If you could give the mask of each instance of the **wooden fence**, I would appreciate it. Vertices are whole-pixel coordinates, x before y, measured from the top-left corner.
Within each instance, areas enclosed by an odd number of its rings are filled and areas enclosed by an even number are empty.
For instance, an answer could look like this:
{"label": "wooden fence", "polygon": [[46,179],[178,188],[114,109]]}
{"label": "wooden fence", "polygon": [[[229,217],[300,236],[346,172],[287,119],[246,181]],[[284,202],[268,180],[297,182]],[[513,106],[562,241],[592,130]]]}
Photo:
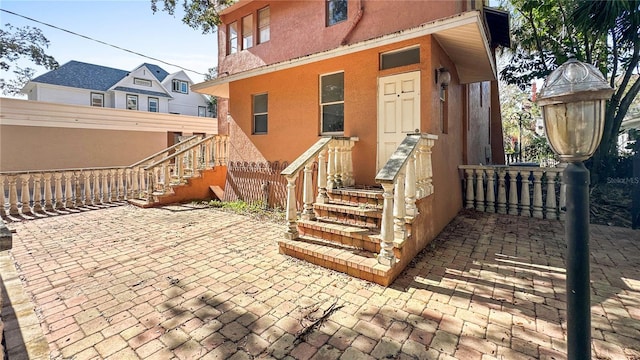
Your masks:
{"label": "wooden fence", "polygon": [[[249,162],[232,161],[228,162],[227,179],[225,189],[224,201],[232,201],[241,200],[250,203],[261,202],[271,208],[286,208],[287,184],[285,177],[279,174],[288,166],[288,162]],[[301,203],[303,187],[303,182],[302,175],[296,179],[296,198],[300,200],[297,205],[297,209],[302,209],[303,204]],[[314,163],[313,182],[317,183],[317,163]]]}

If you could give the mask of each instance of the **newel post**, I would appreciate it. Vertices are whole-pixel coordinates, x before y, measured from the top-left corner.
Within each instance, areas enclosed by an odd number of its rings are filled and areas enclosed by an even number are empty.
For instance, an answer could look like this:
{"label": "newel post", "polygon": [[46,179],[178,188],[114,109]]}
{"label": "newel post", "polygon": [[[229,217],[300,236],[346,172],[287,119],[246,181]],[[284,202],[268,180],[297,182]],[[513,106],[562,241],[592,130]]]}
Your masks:
{"label": "newel post", "polygon": [[318,154],[318,176],[317,180],[318,190],[318,194],[316,200],[317,203],[323,204],[328,202],[327,187],[327,164],[325,160],[326,158],[324,149]]}
{"label": "newel post", "polygon": [[392,266],[395,264],[396,260],[393,251],[394,230],[393,215],[393,193],[394,183],[382,183],[383,189],[383,207],[381,227],[381,244],[380,242],[381,248],[380,253],[378,256],[378,262],[383,265]]}
{"label": "newel post", "polygon": [[297,217],[296,197],[295,190],[296,186],[295,182],[297,178],[298,174],[296,174],[286,178],[288,183],[287,186],[287,205],[286,220],[288,224],[288,228],[284,235],[285,238],[293,240],[298,238],[297,223],[296,225]]}
{"label": "newel post", "polygon": [[400,173],[397,177],[395,185],[394,198],[394,206],[393,210],[394,224],[394,240],[399,242],[403,242],[406,238],[405,223],[406,207],[405,202],[405,177],[404,173]]}

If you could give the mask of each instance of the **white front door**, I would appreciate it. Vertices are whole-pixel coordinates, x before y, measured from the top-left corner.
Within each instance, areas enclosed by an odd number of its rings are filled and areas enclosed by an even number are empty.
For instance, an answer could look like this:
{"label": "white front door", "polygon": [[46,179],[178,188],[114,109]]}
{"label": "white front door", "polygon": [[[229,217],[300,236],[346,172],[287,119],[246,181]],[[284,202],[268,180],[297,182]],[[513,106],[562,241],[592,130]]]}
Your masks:
{"label": "white front door", "polygon": [[377,170],[381,169],[408,133],[420,132],[420,71],[395,75],[379,78],[378,85],[378,139],[377,162]]}

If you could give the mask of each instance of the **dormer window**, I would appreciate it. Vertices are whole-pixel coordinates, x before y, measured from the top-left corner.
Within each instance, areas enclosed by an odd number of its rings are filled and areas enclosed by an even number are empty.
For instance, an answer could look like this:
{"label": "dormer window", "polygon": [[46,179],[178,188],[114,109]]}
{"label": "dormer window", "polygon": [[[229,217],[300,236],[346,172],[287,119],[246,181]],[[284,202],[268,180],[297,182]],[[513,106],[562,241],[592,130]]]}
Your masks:
{"label": "dormer window", "polygon": [[326,0],[326,22],[328,27],[341,22],[347,20],[347,6],[348,0]]}
{"label": "dormer window", "polygon": [[134,78],[133,82],[136,85],[151,87],[152,85],[152,81],[147,79],[138,78]]}
{"label": "dormer window", "polygon": [[174,79],[173,81],[172,79],[172,91],[175,92],[186,94],[188,94],[188,82]]}

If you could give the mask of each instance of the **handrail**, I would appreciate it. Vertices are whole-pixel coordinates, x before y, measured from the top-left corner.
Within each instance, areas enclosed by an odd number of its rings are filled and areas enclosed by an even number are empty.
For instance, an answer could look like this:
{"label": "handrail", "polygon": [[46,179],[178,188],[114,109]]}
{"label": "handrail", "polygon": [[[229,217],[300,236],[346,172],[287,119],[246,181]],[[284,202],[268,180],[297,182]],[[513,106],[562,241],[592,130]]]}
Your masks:
{"label": "handrail", "polygon": [[437,140],[438,136],[424,133],[418,133],[416,134],[408,134],[389,159],[385,164],[382,169],[380,169],[375,179],[377,183],[391,183],[395,182],[399,174],[406,164],[408,160],[415,152],[418,147],[418,145],[422,139],[433,140]]}
{"label": "handrail", "polygon": [[344,140],[357,141],[360,140],[356,137],[354,137],[326,136],[328,137],[321,137],[318,141],[302,154],[291,163],[280,174],[286,177],[290,177],[298,173],[306,164],[317,156],[320,152],[324,150],[330,141],[335,140]]}
{"label": "handrail", "polygon": [[144,170],[149,170],[175,158],[212,139],[217,135],[211,135],[207,137],[206,137],[195,143],[171,155],[167,156],[162,159],[155,162],[145,167]]}
{"label": "handrail", "polygon": [[132,166],[108,166],[106,167],[100,167],[78,168],[70,168],[56,169],[36,170],[10,171],[0,172],[0,175],[6,176],[19,175],[35,174],[48,173],[67,172],[82,171],[108,170],[115,169],[128,169]]}
{"label": "handrail", "polygon": [[182,141],[158,152],[145,158],[145,159],[139,161],[131,165],[129,165],[130,168],[141,165],[142,164],[162,154],[177,148],[189,142],[198,137],[200,137],[200,135],[194,135]]}

